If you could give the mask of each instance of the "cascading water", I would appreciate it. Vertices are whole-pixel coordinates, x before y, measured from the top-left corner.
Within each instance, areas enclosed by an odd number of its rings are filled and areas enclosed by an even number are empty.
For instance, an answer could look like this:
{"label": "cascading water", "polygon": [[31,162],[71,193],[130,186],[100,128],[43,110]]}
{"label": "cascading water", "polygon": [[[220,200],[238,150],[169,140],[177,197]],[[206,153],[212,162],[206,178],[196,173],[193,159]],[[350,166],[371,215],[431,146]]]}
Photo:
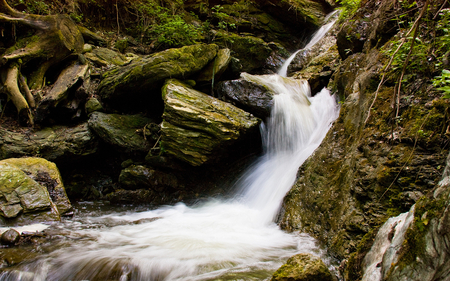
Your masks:
{"label": "cascading water", "polygon": [[338,108],[335,100],[326,89],[311,98],[307,82],[292,83],[279,75],[259,76],[268,87],[277,92],[270,119],[262,129],[264,154],[238,182],[239,191],[235,198],[227,201],[211,200],[201,205],[189,207],[181,203],[174,206],[165,206],[152,211],[113,213],[95,217],[87,215],[70,220],[58,226],[68,232],[67,237],[77,238],[67,247],[63,241],[58,250],[51,252],[35,263],[23,266],[18,270],[1,275],[0,280],[166,280],[265,280],[293,254],[308,252],[322,255],[313,238],[303,234],[289,234],[284,232],[273,222],[284,196],[294,183],[298,168],[320,144],[338,113]]}

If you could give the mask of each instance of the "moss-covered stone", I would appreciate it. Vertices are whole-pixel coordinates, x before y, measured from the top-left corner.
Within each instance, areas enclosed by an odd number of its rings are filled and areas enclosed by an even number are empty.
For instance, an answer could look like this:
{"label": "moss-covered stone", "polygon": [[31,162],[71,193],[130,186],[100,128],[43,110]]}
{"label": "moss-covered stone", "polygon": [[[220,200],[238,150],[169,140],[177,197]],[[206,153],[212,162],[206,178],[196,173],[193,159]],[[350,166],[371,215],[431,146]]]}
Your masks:
{"label": "moss-covered stone", "polygon": [[61,162],[69,159],[72,161],[93,154],[97,151],[98,140],[90,131],[86,122],[73,127],[62,126],[48,127],[38,131],[24,132],[15,132],[0,128],[0,159],[28,156],[38,156],[51,161]]}
{"label": "moss-covered stone", "polygon": [[168,78],[178,78],[185,79],[198,72],[212,60],[216,55],[218,50],[218,46],[213,44],[208,45],[204,44],[198,44],[175,49],[170,49],[142,58],[133,60],[132,62],[104,73],[103,78],[99,86],[98,91],[103,101],[116,102],[131,100],[139,95],[144,93],[148,95],[154,90],[161,86],[164,80]]}
{"label": "moss-covered stone", "polygon": [[163,98],[165,102],[164,120],[161,126],[162,131],[161,150],[195,166],[218,159],[224,153],[226,148],[242,139],[248,133],[254,131],[257,127],[260,121],[252,115],[227,103],[192,89],[180,82],[174,79],[169,79],[163,87]]}
{"label": "moss-covered stone", "polygon": [[271,281],[332,281],[333,278],[330,272],[322,260],[318,257],[311,254],[299,254],[292,257],[281,267],[273,274]]}
{"label": "moss-covered stone", "polygon": [[123,152],[132,153],[138,153],[145,154],[150,150],[151,146],[150,140],[147,140],[145,136],[137,133],[137,130],[142,130],[153,121],[151,119],[138,115],[130,115],[108,114],[100,112],[95,112],[90,115],[89,126],[102,140]]}
{"label": "moss-covered stone", "polygon": [[180,187],[179,186],[177,178],[175,175],[169,174],[159,171],[140,165],[130,165],[130,166],[122,170],[119,177],[119,182],[123,188],[130,189],[149,188],[156,192],[170,192]]}
{"label": "moss-covered stone", "polygon": [[13,158],[0,161],[0,207],[2,220],[4,224],[27,224],[35,222],[50,221],[60,220],[60,215],[70,209],[71,205],[68,199],[58,170],[55,164],[41,158]]}
{"label": "moss-covered stone", "polygon": [[19,168],[31,178],[43,186],[46,187],[52,201],[56,206],[60,214],[63,214],[71,209],[71,204],[67,196],[59,170],[55,163],[46,160],[42,158],[34,157],[29,157],[27,158],[12,158],[1,161],[1,163],[7,163]]}

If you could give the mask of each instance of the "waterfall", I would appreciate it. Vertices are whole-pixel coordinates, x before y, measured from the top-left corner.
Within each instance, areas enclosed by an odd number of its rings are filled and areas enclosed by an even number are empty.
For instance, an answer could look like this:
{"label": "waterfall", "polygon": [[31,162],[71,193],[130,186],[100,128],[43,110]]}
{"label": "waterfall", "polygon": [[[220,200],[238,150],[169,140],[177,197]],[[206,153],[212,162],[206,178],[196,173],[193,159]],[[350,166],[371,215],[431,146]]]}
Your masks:
{"label": "waterfall", "polygon": [[182,203],[171,206],[164,206],[155,210],[135,212],[115,212],[93,217],[87,213],[56,226],[62,228],[73,241],[68,247],[63,239],[57,250],[51,252],[35,263],[22,266],[19,270],[0,275],[0,280],[31,280],[229,280],[262,280],[270,278],[271,274],[291,256],[300,253],[312,253],[323,256],[323,252],[316,244],[314,239],[305,234],[292,234],[284,232],[273,222],[283,198],[295,181],[297,170],[319,145],[338,114],[338,107],[334,98],[326,88],[312,97],[306,81],[293,83],[291,79],[276,74],[259,77],[276,93],[271,116],[261,129],[263,137],[264,154],[238,181],[238,192],[235,198],[225,201],[213,200],[194,206],[187,206]]}
{"label": "waterfall", "polygon": [[335,22],[337,21],[338,11],[336,11],[327,16],[325,20],[326,24],[322,26],[319,30],[316,31],[311,39],[305,47],[295,52],[287,59],[278,72],[279,75],[285,77],[287,76],[287,71],[290,64],[294,59],[296,56],[300,51],[309,50],[323,38],[334,25]]}

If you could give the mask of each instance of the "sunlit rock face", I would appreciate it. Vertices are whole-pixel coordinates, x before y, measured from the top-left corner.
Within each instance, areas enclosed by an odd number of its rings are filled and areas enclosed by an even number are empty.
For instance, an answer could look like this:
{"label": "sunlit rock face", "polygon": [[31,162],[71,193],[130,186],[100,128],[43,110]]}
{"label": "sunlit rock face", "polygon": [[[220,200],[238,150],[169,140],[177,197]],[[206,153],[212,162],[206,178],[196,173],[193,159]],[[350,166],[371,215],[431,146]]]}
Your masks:
{"label": "sunlit rock face", "polygon": [[162,133],[161,144],[163,150],[173,156],[194,166],[198,166],[207,162],[213,162],[219,158],[224,153],[224,149],[234,144],[240,140],[248,133],[253,133],[257,130],[260,120],[252,115],[232,105],[188,87],[188,86],[174,79],[169,79],[163,87],[163,97],[165,104],[165,108],[163,116],[164,121],[161,125]]}
{"label": "sunlit rock face", "polygon": [[13,158],[0,161],[0,192],[2,200],[0,204],[0,215],[1,219],[4,224],[23,224],[44,221],[56,221],[60,220],[60,215],[68,211],[71,207],[70,201],[67,197],[59,172],[55,164],[41,158],[31,157],[29,158]]}

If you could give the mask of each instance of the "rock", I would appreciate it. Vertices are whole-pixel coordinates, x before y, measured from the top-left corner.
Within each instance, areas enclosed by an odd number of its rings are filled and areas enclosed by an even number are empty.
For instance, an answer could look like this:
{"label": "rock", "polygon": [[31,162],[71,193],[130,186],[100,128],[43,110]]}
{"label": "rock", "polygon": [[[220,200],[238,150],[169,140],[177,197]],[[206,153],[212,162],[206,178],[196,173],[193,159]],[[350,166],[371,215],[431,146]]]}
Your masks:
{"label": "rock", "polygon": [[90,132],[87,122],[74,127],[69,127],[61,126],[49,127],[39,131],[33,132],[14,132],[0,128],[0,159],[28,156],[39,156],[50,161],[58,162],[62,162],[70,159],[72,161],[81,158],[85,156],[94,154],[97,150],[98,141],[96,137]]}
{"label": "rock", "polygon": [[92,50],[92,51],[85,54],[86,59],[87,59],[96,66],[98,67],[115,66],[121,66],[131,61],[131,59],[120,53],[107,48],[99,47],[101,48],[96,48]]}
{"label": "rock", "polygon": [[[246,73],[241,74],[241,79],[222,82],[218,84],[218,93],[220,97],[253,114],[263,120],[270,116],[271,109],[273,105],[273,97],[276,93],[278,89],[275,88],[279,81],[283,79],[283,85],[289,87],[305,89],[307,93],[310,92],[309,87],[305,80],[294,79],[290,78],[282,77],[278,75],[253,75]],[[308,104],[309,103],[303,95],[302,96]]]}
{"label": "rock", "polygon": [[322,260],[318,257],[311,254],[299,254],[289,258],[286,264],[279,268],[274,274],[271,281],[333,281],[333,278],[330,272]]}
{"label": "rock", "polygon": [[217,92],[219,97],[234,104],[240,108],[264,120],[270,116],[270,112],[273,105],[273,96],[275,93],[263,85],[241,78],[241,79],[225,81],[218,84]]}
{"label": "rock", "polygon": [[107,44],[105,39],[104,39],[99,35],[80,25],[77,25],[78,28],[82,35],[85,42],[98,46],[106,46]]}
{"label": "rock", "polygon": [[[281,21],[296,28],[300,28],[304,30],[313,30],[321,25],[327,14],[331,12],[333,8],[327,2],[314,0],[294,1],[272,0],[261,0],[263,1],[258,1],[259,7]],[[301,17],[302,21],[298,21]]]}
{"label": "rock", "polygon": [[198,166],[210,162],[214,162],[224,156],[225,149],[234,144],[243,140],[244,136],[257,130],[260,120],[248,113],[229,104],[190,88],[184,84],[174,79],[169,79],[163,87],[163,98],[165,102],[165,108],[163,116],[164,121],[161,125],[162,134],[161,141],[161,149],[167,153],[177,158],[194,166]]}
{"label": "rock", "polygon": [[85,111],[87,115],[88,115],[93,112],[98,111],[103,111],[103,107],[100,102],[99,102],[97,98],[93,97],[89,99],[88,99],[85,105]]}
{"label": "rock", "polygon": [[146,154],[150,149],[152,143],[143,136],[137,133],[137,130],[142,129],[148,124],[152,122],[151,119],[138,115],[130,115],[108,114],[100,112],[95,112],[90,115],[89,126],[102,140],[116,148],[122,152],[131,153]]}
{"label": "rock", "polygon": [[141,165],[131,165],[121,171],[119,178],[119,184],[126,189],[149,188],[157,192],[168,191],[174,190],[179,188],[177,177],[175,175],[171,174],[164,173]]}
{"label": "rock", "polygon": [[231,56],[230,51],[227,47],[226,49],[220,49],[217,53],[216,58],[207,65],[202,71],[199,75],[196,80],[198,82],[211,82],[214,76],[214,81],[217,81],[224,72],[228,66],[231,60]]}
{"label": "rock", "polygon": [[[332,49],[336,50],[336,38],[335,34],[338,27],[333,27],[335,21],[330,21],[325,27],[330,30],[321,39],[311,46],[307,46],[303,49],[299,50],[292,61],[289,65],[287,70],[287,74],[289,77],[293,73],[304,69],[308,67],[312,60],[316,61],[313,64],[317,65],[318,63],[323,61],[322,57]],[[334,60],[339,56],[334,51],[333,55],[335,55]],[[326,67],[325,62],[323,62],[323,67]]]}
{"label": "rock", "polygon": [[215,36],[215,42],[221,46],[225,46],[231,49],[232,53],[232,56],[238,58],[242,66],[242,71],[247,72],[256,72],[264,67],[269,57],[273,54],[273,50],[270,48],[269,44],[265,42],[261,39],[253,36],[240,36],[236,34],[219,31]]}
{"label": "rock", "polygon": [[204,44],[198,44],[175,49],[169,49],[162,52],[156,53],[144,58],[136,59],[130,63],[104,73],[103,78],[98,89],[99,94],[104,102],[112,103],[116,105],[125,102],[131,102],[140,103],[140,100],[133,100],[141,95],[148,96],[162,85],[165,79],[170,78],[178,78],[185,79],[197,73],[211,61],[216,55],[218,50],[218,46],[213,44],[208,45]]}
{"label": "rock", "polygon": [[12,158],[0,161],[0,163],[7,163],[19,168],[31,178],[47,189],[52,201],[56,206],[60,214],[63,214],[70,210],[72,206],[66,193],[60,173],[55,163],[46,160],[41,158],[33,157],[26,158]]}
{"label": "rock", "polygon": [[1,235],[1,243],[4,245],[13,245],[17,243],[19,241],[20,237],[20,233],[13,229],[10,229],[6,231]]}
{"label": "rock", "polygon": [[133,203],[133,204],[152,203],[157,204],[161,202],[159,197],[153,190],[145,189],[129,190],[119,189],[111,193],[107,194],[106,198],[113,204],[126,204]]}
{"label": "rock", "polygon": [[[60,221],[60,214],[56,202],[63,212],[70,208],[70,203],[66,196],[64,201],[65,190],[63,186],[58,184],[61,180],[59,173],[54,164],[40,158],[21,158],[19,159],[9,159],[0,161],[0,198],[3,198],[0,207],[1,212],[0,215],[3,219],[4,223],[25,224],[33,222],[50,221]],[[51,194],[55,199],[54,203]],[[14,207],[14,211],[10,210]]]}

